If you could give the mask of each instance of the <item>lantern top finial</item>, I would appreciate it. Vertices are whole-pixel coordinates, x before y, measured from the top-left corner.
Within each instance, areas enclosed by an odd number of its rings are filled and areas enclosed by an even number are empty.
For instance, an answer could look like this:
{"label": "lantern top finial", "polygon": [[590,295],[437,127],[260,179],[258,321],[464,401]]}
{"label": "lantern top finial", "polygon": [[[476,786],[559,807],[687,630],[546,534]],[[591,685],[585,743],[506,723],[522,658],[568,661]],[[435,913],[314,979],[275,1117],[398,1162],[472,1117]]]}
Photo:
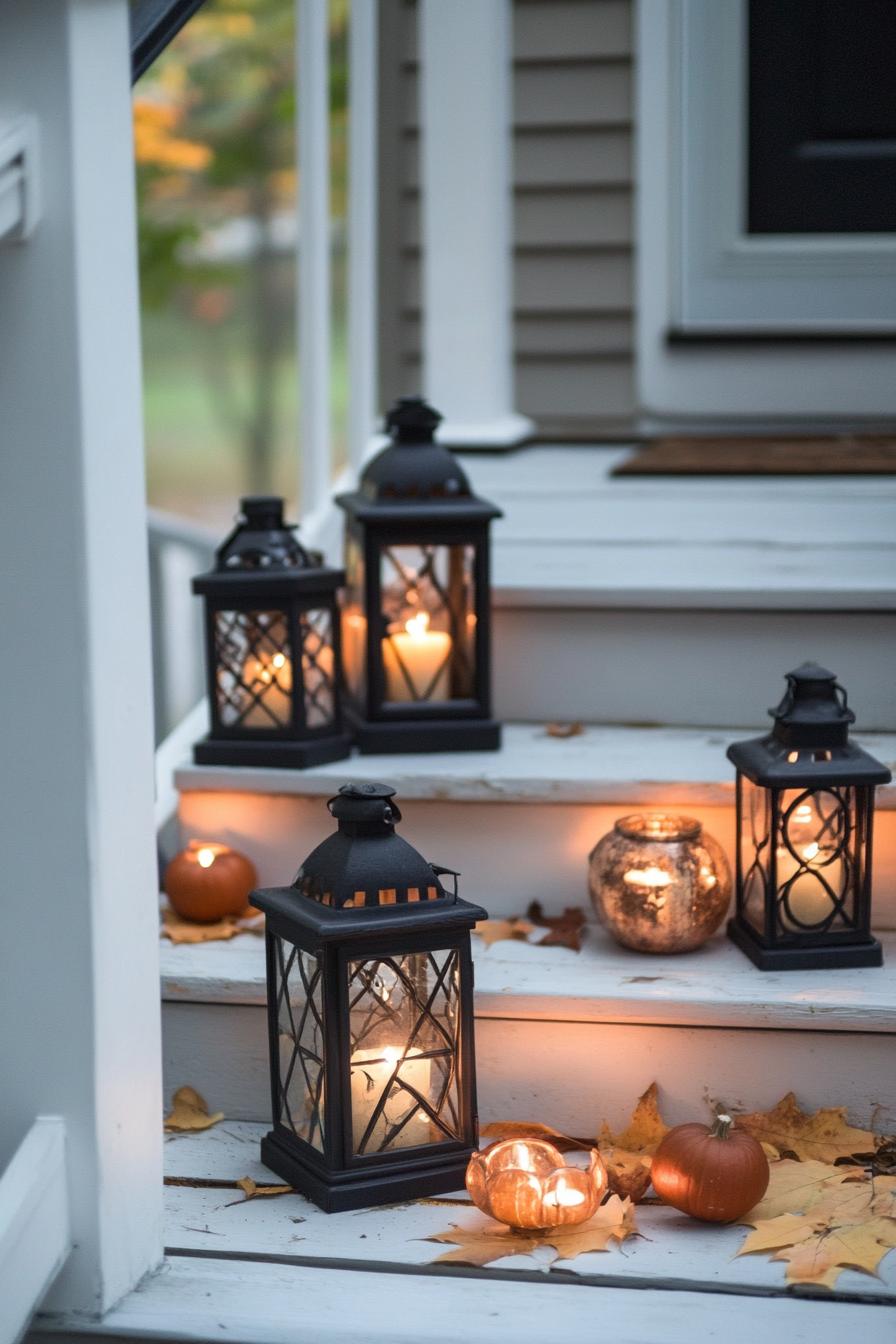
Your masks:
{"label": "lantern top finial", "polygon": [[284,521],[284,500],[277,496],[247,496],[240,500],[240,512],[233,530],[216,551],[216,570],[221,571],[274,571],[306,569],[316,566],[316,560],[301,544],[295,534],[295,526]]}
{"label": "lantern top finial", "polygon": [[442,415],[419,396],[401,397],[388,412],[385,419],[385,428],[395,442],[416,443],[433,442],[436,429],[443,419]]}
{"label": "lantern top finial", "polygon": [[815,663],[807,662],[786,675],[787,689],[780,703],[768,711],[775,721],[774,734],[777,739],[789,746],[811,745],[829,747],[846,745],[849,727],[855,720],[855,714],[847,705],[846,691],[836,680],[835,674]]}

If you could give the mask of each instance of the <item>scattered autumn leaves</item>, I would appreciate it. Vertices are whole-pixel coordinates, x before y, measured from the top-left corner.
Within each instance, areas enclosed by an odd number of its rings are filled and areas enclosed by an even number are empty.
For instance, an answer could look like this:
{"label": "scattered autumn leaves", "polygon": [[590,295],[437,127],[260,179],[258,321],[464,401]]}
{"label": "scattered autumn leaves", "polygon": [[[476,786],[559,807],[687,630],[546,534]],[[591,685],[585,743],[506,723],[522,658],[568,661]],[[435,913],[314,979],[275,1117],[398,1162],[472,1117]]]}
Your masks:
{"label": "scattered autumn leaves", "polygon": [[[567,907],[561,916],[548,916],[544,914],[540,903],[534,900],[527,909],[526,916],[507,919],[488,919],[476,925],[474,931],[489,948],[496,942],[505,940],[530,942],[542,946],[561,946],[576,951],[581,949],[585,925],[585,912],[579,907]],[[533,937],[540,929],[547,930],[541,937]]]}
{"label": "scattered autumn leaves", "polygon": [[583,1224],[562,1226],[545,1232],[517,1232],[481,1214],[481,1223],[470,1227],[455,1227],[426,1239],[454,1245],[456,1249],[438,1257],[436,1263],[446,1263],[485,1266],[505,1257],[528,1254],[540,1248],[551,1248],[554,1261],[571,1260],[584,1253],[608,1250],[612,1241],[619,1243],[637,1233],[634,1208],[630,1200],[612,1194],[601,1206],[593,1217]]}
{"label": "scattered autumn leaves", "polygon": [[164,1119],[164,1128],[168,1131],[192,1132],[206,1130],[224,1118],[223,1111],[210,1114],[205,1100],[192,1086],[183,1086],[176,1091],[173,1097],[171,1113]]}
{"label": "scattered autumn leaves", "polygon": [[168,906],[162,909],[161,935],[176,944],[228,940],[241,933],[264,934],[264,917],[260,912],[252,910],[244,916],[228,916],[211,923],[199,923],[183,919]]}

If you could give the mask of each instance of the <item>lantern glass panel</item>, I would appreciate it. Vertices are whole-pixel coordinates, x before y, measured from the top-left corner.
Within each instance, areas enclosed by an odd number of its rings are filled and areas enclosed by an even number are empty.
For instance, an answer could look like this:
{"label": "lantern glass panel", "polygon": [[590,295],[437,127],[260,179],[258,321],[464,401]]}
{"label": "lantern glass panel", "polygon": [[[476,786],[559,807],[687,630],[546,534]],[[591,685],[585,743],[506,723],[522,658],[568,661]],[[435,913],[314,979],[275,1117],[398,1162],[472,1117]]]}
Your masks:
{"label": "lantern glass panel", "polygon": [[354,530],[348,529],[346,537],[345,572],[346,580],[342,619],[342,633],[344,676],[347,688],[358,700],[363,697],[367,673],[366,654],[367,624],[364,601],[364,565],[363,550],[359,536]]}
{"label": "lantern glass panel", "polygon": [[853,907],[856,882],[855,832],[856,792],[854,788],[829,786],[821,789],[788,789],[779,795],[776,846],[776,874],[778,919],[782,932],[837,932],[854,927],[855,917]]}
{"label": "lantern glass panel", "polygon": [[741,854],[741,871],[743,875],[743,915],[754,928],[762,932],[765,926],[765,900],[771,877],[770,870],[771,808],[769,791],[741,775],[741,821],[740,832]]}
{"label": "lantern glass panel", "polygon": [[463,1140],[458,1091],[457,1063],[459,1044],[459,957],[456,949],[350,961],[348,968],[352,1133],[353,1152],[359,1156],[387,1153],[406,1148]]}
{"label": "lantern glass panel", "polygon": [[214,619],[217,714],[223,726],[275,730],[289,727],[292,720],[292,658],[287,615],[277,610],[256,611],[217,610]]}
{"label": "lantern glass panel", "polygon": [[275,984],[279,1057],[278,1089],[279,1120],[299,1138],[319,1151],[323,1150],[324,1120],[324,1085],[325,1063],[322,998],[323,974],[321,963],[315,956],[275,936]]}
{"label": "lantern glass panel", "polygon": [[475,683],[475,653],[476,615],[474,593],[474,547],[468,544],[436,545],[386,545],[381,552],[380,578],[385,635],[382,641],[385,703],[441,702],[473,698]]}
{"label": "lantern glass panel", "polygon": [[332,725],[335,717],[335,665],[332,616],[328,608],[301,611],[300,618],[302,649],[303,688],[306,726],[310,728],[320,728]]}

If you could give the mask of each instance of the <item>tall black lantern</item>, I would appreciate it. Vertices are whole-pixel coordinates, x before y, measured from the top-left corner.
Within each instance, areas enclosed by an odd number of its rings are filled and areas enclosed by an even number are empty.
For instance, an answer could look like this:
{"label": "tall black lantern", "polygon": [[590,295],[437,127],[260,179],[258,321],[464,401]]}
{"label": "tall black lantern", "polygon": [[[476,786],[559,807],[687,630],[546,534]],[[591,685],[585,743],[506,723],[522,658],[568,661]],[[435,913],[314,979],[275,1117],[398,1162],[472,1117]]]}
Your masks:
{"label": "tall black lantern", "polygon": [[336,594],[344,572],[326,567],[299,543],[293,527],[284,523],[282,498],[252,497],[241,500],[241,518],[216,553],[215,569],[193,579],[193,590],[205,599],[206,656],[211,730],[193,749],[196,763],[288,767],[303,767],[343,758],[350,753],[350,739],[343,729],[340,696],[340,632]]}
{"label": "tall black lantern", "polygon": [[492,749],[500,746],[500,726],[491,718],[489,524],[501,511],[473,494],[468,478],[450,451],[433,440],[441,416],[419,398],[404,398],[391,411],[385,424],[393,440],[363,471],[359,490],[337,500],[346,513],[346,600],[343,613],[343,641],[347,712],[362,753]]}
{"label": "tall black lantern", "polygon": [[257,891],[250,900],[267,915],[267,974],[273,1128],[261,1143],[264,1163],[329,1213],[463,1188],[466,1165],[477,1140],[470,930],[485,912],[457,898],[455,872],[432,865],[394,832],[400,813],[391,787],[378,784],[345,784],[328,805],[339,829],[309,855],[290,888]]}
{"label": "tall black lantern", "polygon": [[788,690],[772,714],[774,727],[768,736],[733,744],[726,753],[737,768],[737,906],[727,931],[734,942],[763,970],[881,965],[882,949],[871,933],[871,855],[875,785],[890,781],[891,771],[847,738],[856,715],[847,706],[846,692],[826,669],[808,662],[787,675]]}

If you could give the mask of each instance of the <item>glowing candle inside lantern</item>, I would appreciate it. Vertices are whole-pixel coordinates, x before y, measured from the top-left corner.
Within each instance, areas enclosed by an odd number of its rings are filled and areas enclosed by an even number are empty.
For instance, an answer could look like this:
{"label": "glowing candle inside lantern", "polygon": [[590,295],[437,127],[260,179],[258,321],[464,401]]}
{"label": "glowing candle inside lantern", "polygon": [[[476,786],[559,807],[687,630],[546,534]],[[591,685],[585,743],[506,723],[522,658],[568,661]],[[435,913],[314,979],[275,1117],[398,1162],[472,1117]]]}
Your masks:
{"label": "glowing candle inside lantern", "polygon": [[[351,1098],[354,1148],[367,1154],[417,1146],[430,1141],[429,1115],[417,1102],[414,1092],[429,1102],[431,1059],[419,1057],[420,1051],[410,1050],[406,1054],[397,1046],[355,1050],[351,1058]],[[375,1124],[365,1142],[364,1137],[385,1092],[386,1100],[378,1112]],[[410,1118],[391,1139],[392,1132],[411,1111]]]}
{"label": "glowing candle inside lantern", "polygon": [[386,683],[386,701],[406,703],[421,699],[439,701],[449,699],[448,663],[452,645],[451,636],[446,632],[429,630],[429,613],[420,612],[406,621],[404,630],[391,634],[381,641]]}
{"label": "glowing candle inside lantern", "polygon": [[586,1196],[583,1191],[571,1188],[562,1176],[558,1180],[555,1189],[547,1191],[544,1196],[544,1203],[546,1207],[574,1207],[585,1203]]}
{"label": "glowing candle inside lantern", "polygon": [[[823,868],[829,884],[837,891],[841,874],[839,863],[830,863],[831,854],[821,847],[815,837],[821,822],[810,802],[806,801],[796,806],[787,825],[788,838],[795,852],[786,846],[778,846],[776,853],[776,878],[779,891],[789,882],[788,902],[790,914],[801,925],[817,925],[823,923],[832,912],[831,898],[823,883],[811,870]],[[789,920],[786,908],[781,906],[782,923],[789,927],[794,927],[793,921]]]}
{"label": "glowing candle inside lantern", "polygon": [[244,726],[273,729],[290,726],[292,715],[292,669],[290,659],[280,651],[271,655],[250,655],[243,667],[242,682],[253,691],[254,701],[242,721]]}
{"label": "glowing candle inside lantern", "polygon": [[644,869],[629,869],[624,873],[623,880],[627,885],[660,890],[670,885],[672,877],[668,872],[656,866],[650,866]]}

